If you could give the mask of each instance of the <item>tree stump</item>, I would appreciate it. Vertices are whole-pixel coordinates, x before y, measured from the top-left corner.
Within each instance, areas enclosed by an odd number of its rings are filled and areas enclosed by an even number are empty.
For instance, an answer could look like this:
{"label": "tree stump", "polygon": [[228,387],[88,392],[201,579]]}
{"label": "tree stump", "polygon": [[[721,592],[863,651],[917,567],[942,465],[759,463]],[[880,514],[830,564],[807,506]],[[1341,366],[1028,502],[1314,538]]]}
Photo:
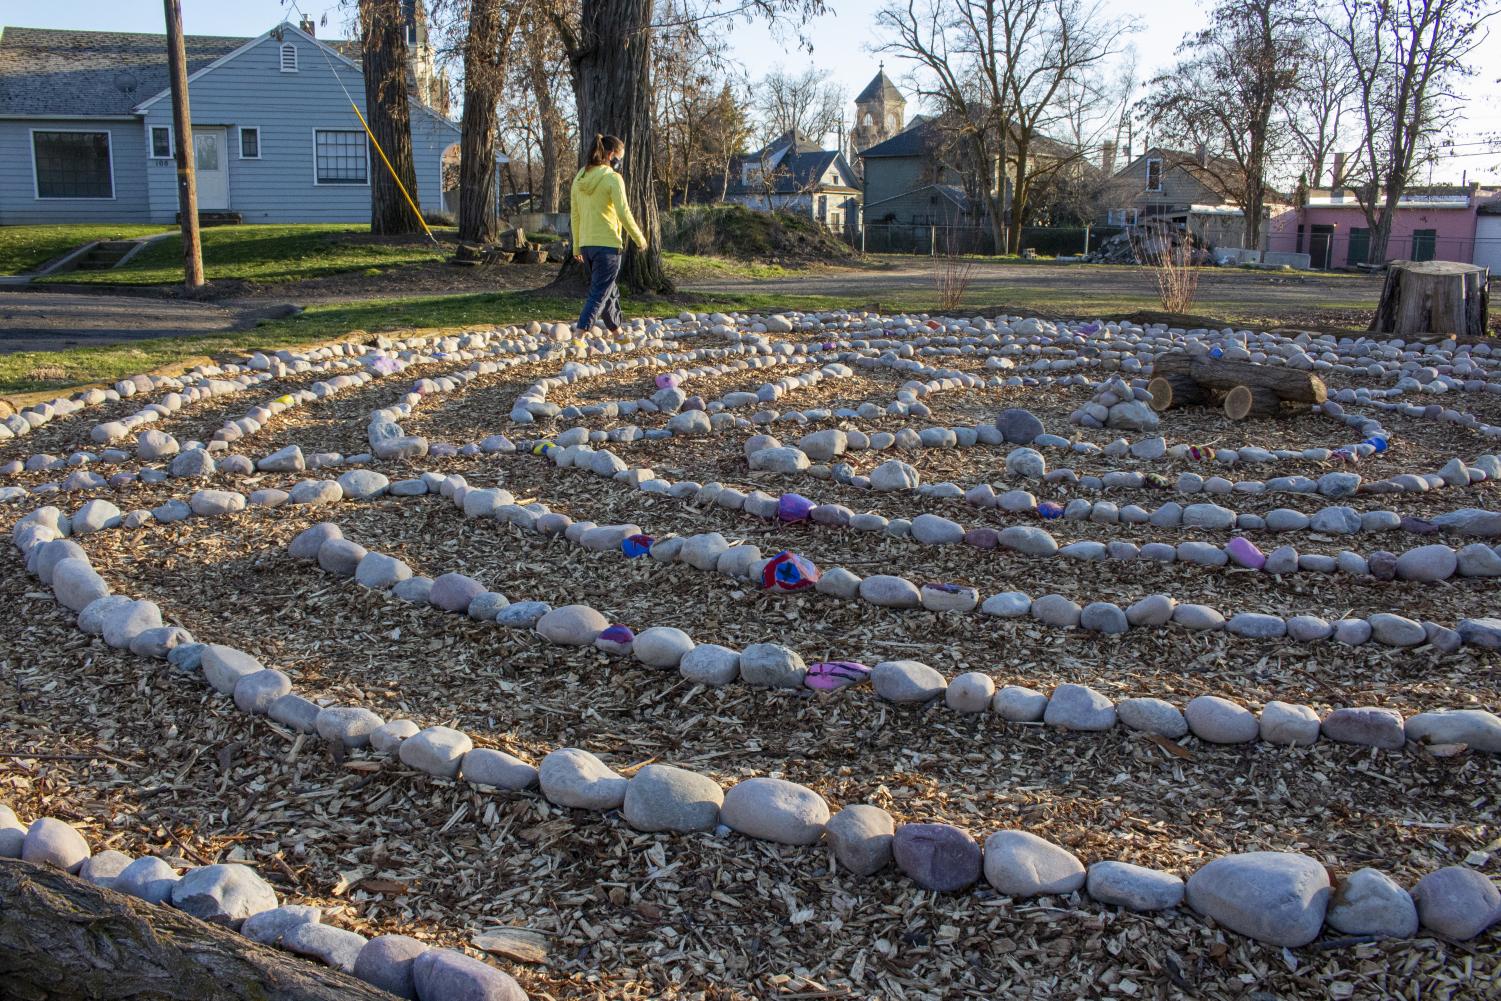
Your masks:
{"label": "tree stump", "polygon": [[393,1001],[394,996],[342,972],[253,941],[164,905],[156,905],[91,884],[55,869],[0,857],[0,997],[42,1001],[103,1001],[150,998],[159,1001],[186,1001],[209,998],[252,1001]]}
{"label": "tree stump", "polygon": [[1253,416],[1274,416],[1281,412],[1282,401],[1275,391],[1266,388],[1241,385],[1233,388],[1224,396],[1223,409],[1228,418],[1238,421]]}
{"label": "tree stump", "polygon": [[1488,269],[1482,266],[1444,261],[1394,261],[1389,264],[1379,305],[1369,327],[1369,331],[1406,335],[1431,333],[1472,337],[1486,336],[1488,316]]}

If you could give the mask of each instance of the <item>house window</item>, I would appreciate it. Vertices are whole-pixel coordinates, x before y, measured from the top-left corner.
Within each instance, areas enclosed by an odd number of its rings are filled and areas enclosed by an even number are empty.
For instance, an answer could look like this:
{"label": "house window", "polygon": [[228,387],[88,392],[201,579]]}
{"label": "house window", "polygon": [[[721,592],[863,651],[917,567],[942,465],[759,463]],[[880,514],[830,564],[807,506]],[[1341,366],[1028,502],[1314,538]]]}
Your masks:
{"label": "house window", "polygon": [[818,196],[817,209],[817,217],[821,220],[827,219],[827,196]]}
{"label": "house window", "polygon": [[240,159],[260,159],[260,146],[259,127],[239,127]]}
{"label": "house window", "polygon": [[287,43],[280,46],[280,71],[284,73],[298,72],[298,50],[294,44]]}
{"label": "house window", "polygon": [[32,131],[36,198],[73,198],[110,199],[114,198],[110,140],[110,132]]}
{"label": "house window", "polygon": [[1162,162],[1159,158],[1147,159],[1147,191],[1162,192]]}
{"label": "house window", "polygon": [[150,130],[150,157],[158,159],[172,159],[173,155],[170,127],[164,126],[153,126]]}
{"label": "house window", "polygon": [[366,138],[364,132],[348,130],[315,130],[316,184],[366,184],[368,179]]}

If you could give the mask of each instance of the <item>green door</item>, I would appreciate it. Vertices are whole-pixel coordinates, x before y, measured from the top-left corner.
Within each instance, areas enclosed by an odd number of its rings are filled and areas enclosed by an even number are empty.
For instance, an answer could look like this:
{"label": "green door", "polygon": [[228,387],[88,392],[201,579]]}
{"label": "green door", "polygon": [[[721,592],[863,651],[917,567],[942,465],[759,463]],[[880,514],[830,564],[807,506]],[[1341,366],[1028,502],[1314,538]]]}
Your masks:
{"label": "green door", "polygon": [[1368,263],[1369,243],[1369,228],[1364,228],[1355,227],[1350,229],[1347,259],[1347,265],[1352,266]]}
{"label": "green door", "polygon": [[1430,261],[1434,259],[1436,250],[1436,230],[1431,229],[1415,230],[1412,239],[1412,261]]}

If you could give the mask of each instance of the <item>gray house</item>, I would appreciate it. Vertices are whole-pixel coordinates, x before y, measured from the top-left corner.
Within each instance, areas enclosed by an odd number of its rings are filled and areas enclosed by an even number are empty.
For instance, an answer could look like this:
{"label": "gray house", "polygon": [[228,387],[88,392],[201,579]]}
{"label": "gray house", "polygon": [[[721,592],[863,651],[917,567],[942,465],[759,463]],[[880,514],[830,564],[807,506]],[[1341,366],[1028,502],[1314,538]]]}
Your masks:
{"label": "gray house", "polygon": [[[178,210],[165,36],[5,27],[0,33],[0,224],[87,222],[174,222]],[[199,206],[202,214],[219,213],[246,223],[360,222],[369,220],[371,172],[383,169],[344,93],[364,112],[364,90],[357,42],[319,42],[306,21],[302,27],[284,23],[256,38],[186,37]],[[425,212],[443,211],[443,157],[456,155],[460,129],[418,99],[411,104],[411,126],[420,204]]]}
{"label": "gray house", "polygon": [[778,211],[809,216],[830,232],[852,239],[858,234],[860,223],[860,191],[855,174],[841,151],[821,149],[818,143],[807,136],[794,131],[785,133],[761,150],[738,157],[731,164],[737,179],[727,191],[725,201],[763,212]]}

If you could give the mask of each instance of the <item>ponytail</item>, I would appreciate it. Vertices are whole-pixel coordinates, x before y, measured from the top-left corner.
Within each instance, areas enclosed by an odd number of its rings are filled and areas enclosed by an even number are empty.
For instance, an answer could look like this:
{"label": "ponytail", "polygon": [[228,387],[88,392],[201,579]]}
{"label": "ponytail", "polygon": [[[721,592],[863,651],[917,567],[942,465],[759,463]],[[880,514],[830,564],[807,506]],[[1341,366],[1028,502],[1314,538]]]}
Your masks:
{"label": "ponytail", "polygon": [[616,151],[624,149],[624,143],[618,138],[612,135],[604,134],[596,134],[593,145],[587,156],[587,167],[595,167],[607,164]]}

